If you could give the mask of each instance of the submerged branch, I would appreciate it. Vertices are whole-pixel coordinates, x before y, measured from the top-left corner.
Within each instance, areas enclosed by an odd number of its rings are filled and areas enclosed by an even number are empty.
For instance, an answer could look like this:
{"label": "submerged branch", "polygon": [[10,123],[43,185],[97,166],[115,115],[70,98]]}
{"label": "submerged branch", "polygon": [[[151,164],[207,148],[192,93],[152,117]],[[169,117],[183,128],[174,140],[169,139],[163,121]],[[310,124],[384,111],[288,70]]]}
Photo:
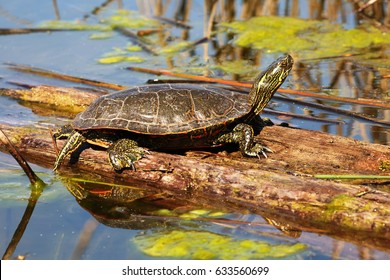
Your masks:
{"label": "submerged branch", "polygon": [[62,29],[44,28],[0,28],[0,35],[18,35],[22,34],[39,33],[53,32],[72,31],[76,31],[73,29]]}
{"label": "submerged branch", "polygon": [[166,23],[174,26],[179,28],[186,29],[190,29],[193,27],[188,24],[177,20],[175,20],[168,18],[160,16],[152,16],[152,18],[157,20],[163,23]]}
{"label": "submerged branch", "polygon": [[150,47],[148,45],[144,40],[135,33],[128,29],[127,29],[120,27],[116,27],[114,30],[127,37],[135,44],[139,46],[145,51],[150,54],[155,55],[157,55],[157,52]]}
{"label": "submerged branch", "polygon": [[52,78],[84,84],[116,90],[121,90],[125,88],[125,87],[121,85],[103,82],[74,76],[64,74],[36,67],[33,67],[26,65],[10,63],[6,63],[7,66],[16,71],[34,74],[37,75]]}
{"label": "submerged branch", "polygon": [[22,168],[28,177],[30,181],[31,185],[31,191],[27,206],[20,222],[13,235],[11,240],[2,257],[3,261],[4,260],[10,259],[14,252],[23,235],[31,217],[37,202],[42,192],[46,185],[36,174],[24,158],[15,147],[8,138],[1,128],[0,131],[0,140],[3,144],[5,148],[14,158]]}

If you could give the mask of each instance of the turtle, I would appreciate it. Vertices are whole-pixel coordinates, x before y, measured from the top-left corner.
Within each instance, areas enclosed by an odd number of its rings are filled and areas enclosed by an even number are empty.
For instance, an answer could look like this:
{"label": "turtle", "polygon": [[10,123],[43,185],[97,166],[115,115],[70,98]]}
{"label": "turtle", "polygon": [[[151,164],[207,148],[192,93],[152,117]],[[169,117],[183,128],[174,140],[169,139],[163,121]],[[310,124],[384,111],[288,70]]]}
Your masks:
{"label": "turtle", "polygon": [[70,125],[65,125],[52,135],[57,139],[65,137],[68,138],[58,155],[55,162],[53,170],[57,170],[67,156],[79,148],[81,144],[86,142],[93,146],[105,148],[108,154],[108,159],[115,171],[120,172],[124,169],[135,169],[134,163],[144,157],[149,150],[182,150],[211,147],[236,143],[244,156],[255,157],[265,153],[268,149],[255,141],[254,136],[258,134],[265,125],[259,115],[289,74],[293,65],[293,58],[288,54],[277,59],[257,76],[248,95],[209,84],[172,83],[135,86],[99,97],[84,111],[78,114]]}

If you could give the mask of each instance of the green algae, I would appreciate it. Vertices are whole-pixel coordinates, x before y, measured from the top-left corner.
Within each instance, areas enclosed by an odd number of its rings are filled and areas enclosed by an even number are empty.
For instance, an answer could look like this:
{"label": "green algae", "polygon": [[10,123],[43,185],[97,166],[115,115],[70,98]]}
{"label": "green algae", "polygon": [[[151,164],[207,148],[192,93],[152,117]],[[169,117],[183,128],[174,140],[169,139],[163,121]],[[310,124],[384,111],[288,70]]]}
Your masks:
{"label": "green algae", "polygon": [[[278,52],[293,54],[298,59],[308,59],[359,54],[360,60],[369,60],[371,64],[387,67],[388,63],[382,59],[378,59],[377,52],[371,52],[370,49],[383,47],[390,43],[390,35],[371,26],[361,26],[357,28],[348,30],[339,25],[331,23],[327,21],[307,20],[290,17],[262,16],[250,18],[246,21],[236,21],[219,24],[219,31],[213,34],[229,32],[235,34],[234,45],[240,47],[249,47],[271,53]],[[40,26],[45,28],[93,31],[100,31],[90,35],[89,39],[96,40],[108,39],[112,37],[116,29],[121,28],[130,29],[134,31],[150,28],[160,30],[161,24],[157,21],[130,10],[120,10],[101,19],[98,23],[91,24],[83,21],[63,21],[59,20],[43,22]],[[192,41],[174,40],[166,46],[157,47],[159,38],[151,37],[147,45],[153,45],[156,53],[163,57],[171,57],[196,47]],[[227,73],[253,77],[255,69],[245,60],[222,61],[210,68],[223,71]],[[139,62],[145,59],[120,57],[108,59],[106,54],[97,61],[104,64],[127,62]],[[141,51],[140,46],[130,46],[126,51]],[[119,55],[109,55],[113,57]]]}
{"label": "green algae", "polygon": [[220,218],[228,214],[228,213],[220,211],[214,211],[207,209],[194,209],[186,212],[180,213],[178,213],[174,210],[164,209],[160,209],[156,211],[152,214],[159,216],[165,216],[178,217],[186,220],[200,218]]}
{"label": "green algae", "polygon": [[131,44],[128,44],[125,48],[126,51],[131,52],[138,52],[142,51],[142,48],[140,46]]}
{"label": "green algae", "polygon": [[141,57],[137,56],[124,56],[126,55],[120,56],[121,55],[117,56],[103,57],[97,60],[101,64],[111,64],[123,62],[127,62],[140,63],[144,61],[145,60]]}
{"label": "green algae", "polygon": [[77,21],[69,21],[57,20],[53,20],[51,21],[47,21],[43,22],[38,26],[42,28],[55,29],[65,29],[83,31],[101,31],[106,32],[111,30],[111,27],[103,25],[97,24],[89,24]]}
{"label": "green algae", "polygon": [[232,74],[243,75],[251,77],[255,76],[258,71],[259,70],[255,67],[249,64],[248,61],[244,60],[236,60],[232,61],[223,61],[216,65],[212,66],[212,69],[215,69],[223,71],[225,73]]}
{"label": "green algae", "polygon": [[106,32],[94,33],[89,36],[89,39],[94,40],[103,40],[108,39],[112,37],[114,33],[111,31]]}
{"label": "green algae", "polygon": [[118,10],[115,14],[109,17],[102,19],[99,23],[109,26],[113,29],[118,28],[128,28],[132,29],[149,28],[153,28],[159,25],[158,21],[142,16],[137,12],[129,10]]}
{"label": "green algae", "polygon": [[[42,23],[38,26],[42,28],[55,29],[83,30],[101,31],[104,32],[109,32],[117,28],[128,28],[132,29],[151,28],[155,28],[160,24],[155,20],[142,16],[138,13],[130,10],[119,10],[114,14],[105,18],[101,19],[99,23],[95,24],[91,24],[78,20],[72,21],[56,20],[46,21]],[[105,38],[111,38],[106,34],[102,35],[94,34],[93,37],[101,39]]]}
{"label": "green algae", "polygon": [[[325,210],[323,214],[323,218],[326,223],[332,220],[337,219],[339,224],[342,224],[343,229],[357,229],[355,228],[364,229],[362,228],[369,229],[373,232],[381,232],[384,225],[380,221],[376,221],[372,219],[373,215],[377,216],[381,216],[385,217],[390,215],[388,208],[369,201],[365,202],[364,207],[359,203],[362,198],[344,194],[335,197],[326,205]],[[354,215],[348,215],[348,209],[356,209]]]}
{"label": "green algae", "polygon": [[267,17],[256,17],[252,18],[247,21],[236,21],[229,23],[220,23],[221,32],[229,31],[237,35],[234,44],[241,47],[250,47],[264,50],[268,52],[289,52],[298,54],[302,58],[328,57],[353,53],[359,53],[363,49],[379,45],[390,44],[390,35],[372,27],[362,27],[358,29],[353,29],[347,30],[338,25],[324,21],[306,20],[288,17],[280,17],[271,16]]}
{"label": "green algae", "polygon": [[167,55],[171,55],[179,53],[187,50],[193,47],[194,46],[192,42],[186,41],[180,41],[166,46],[160,49],[159,52],[161,54]]}
{"label": "green algae", "polygon": [[144,254],[155,257],[165,257],[188,259],[258,259],[281,258],[291,257],[303,251],[307,248],[304,244],[299,243],[291,244],[273,244],[266,242],[246,239],[242,240],[235,239],[229,236],[203,231],[172,230],[174,231],[156,233],[148,235],[140,235],[135,237],[134,241],[136,245]]}
{"label": "green algae", "polygon": [[296,52],[303,49],[308,49],[312,46],[311,42],[297,35],[310,30],[318,28],[319,22],[313,21],[304,21],[299,19],[287,17],[275,17],[254,17],[247,21],[237,21],[230,23],[221,23],[220,26],[226,28],[233,33],[238,34],[234,44],[241,47],[248,47],[250,46],[257,49],[264,49],[270,52]]}
{"label": "green algae", "polygon": [[127,47],[123,48],[113,48],[110,52],[103,54],[103,56],[97,60],[100,64],[112,64],[116,63],[127,62],[140,63],[144,61],[145,59],[139,56],[130,55],[131,53],[136,51],[138,50],[137,46],[128,45]]}
{"label": "green algae", "polygon": [[381,160],[378,168],[380,168],[378,169],[384,172],[389,172],[390,170],[390,160]]}

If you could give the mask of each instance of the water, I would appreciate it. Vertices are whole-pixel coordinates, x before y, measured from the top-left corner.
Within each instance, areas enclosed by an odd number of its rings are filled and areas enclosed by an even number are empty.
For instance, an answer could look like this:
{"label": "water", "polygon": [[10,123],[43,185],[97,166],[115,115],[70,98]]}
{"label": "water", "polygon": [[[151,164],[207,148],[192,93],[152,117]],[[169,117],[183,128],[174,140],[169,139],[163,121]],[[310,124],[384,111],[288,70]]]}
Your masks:
{"label": "water", "polygon": [[[306,248],[293,254],[281,257],[296,259],[358,259],[362,258],[389,259],[389,248],[374,249],[363,246],[360,241],[338,236],[334,237],[304,231],[293,237],[283,233],[266,222],[266,218],[256,214],[235,212],[223,213],[219,216],[200,215],[199,212],[216,213],[225,209],[202,209],[202,205],[195,204],[180,198],[172,204],[172,198],[165,193],[153,192],[147,196],[142,192],[134,201],[113,195],[103,198],[89,190],[96,189],[96,185],[64,183],[64,179],[53,175],[50,170],[37,166],[32,166],[48,185],[39,198],[26,229],[11,257],[21,256],[30,259],[149,259],[154,257],[143,252],[137,240],[144,236],[156,236],[160,233],[167,235],[175,231],[192,232],[207,232],[231,237],[235,240],[248,240],[275,245],[305,244]],[[141,84],[156,77],[149,74],[127,71],[123,68],[132,64],[120,64],[104,65],[97,63],[97,59],[114,48],[127,46],[128,39],[117,34],[107,40],[89,40],[94,31],[70,31],[19,35],[0,36],[0,63],[10,62],[30,65],[81,77],[126,85]],[[4,253],[24,213],[30,193],[29,182],[11,157],[0,153],[0,253]],[[341,120],[345,123],[339,125],[295,118],[287,121],[293,126],[341,135],[368,142],[389,145],[389,127],[337,113],[331,110],[311,108],[313,115],[332,120]],[[18,0],[0,4],[0,26],[4,28],[33,27],[43,21],[57,18],[51,2],[26,5],[27,1]],[[154,57],[144,52],[136,53],[147,61],[137,66],[151,68],[168,68],[173,63],[177,69],[190,65],[202,67],[206,65],[216,63],[214,58],[216,51],[209,42],[209,49],[198,46],[190,53],[186,52],[169,57],[158,56]],[[283,87],[312,91],[326,91],[333,79],[338,60],[324,60],[320,63],[309,61],[307,73],[315,78],[314,85],[301,79],[298,71],[289,78]],[[56,125],[60,122],[55,116],[38,116],[30,109],[9,98],[0,96],[0,122],[17,126],[38,123]],[[10,82],[15,81],[36,84],[47,84],[59,86],[75,86],[67,82],[14,72],[4,65],[0,65],[0,87],[17,87]],[[202,1],[194,1],[190,10],[190,24],[194,27],[186,34],[178,28],[171,28],[172,36],[188,36],[190,41],[203,37],[204,14]],[[81,19],[98,5],[101,1],[72,1],[58,2],[61,19],[66,20]],[[388,121],[388,110],[358,105],[304,98],[304,101],[323,104],[354,112],[367,112],[369,117]],[[362,88],[352,87],[344,75],[333,90],[340,96],[351,97],[364,95],[372,98],[375,94]],[[303,114],[308,106],[274,99],[269,107],[282,111]],[[355,26],[355,15],[349,1],[343,1],[346,17],[337,16],[335,20],[350,28]],[[146,5],[141,7],[134,1],[125,1],[124,8],[150,14],[154,9]],[[95,23],[113,13],[117,6],[113,4],[96,16],[90,16],[88,23]],[[265,62],[256,68],[262,68],[280,54],[263,54],[259,60]],[[299,17],[310,18],[308,4],[301,0]],[[170,18],[175,14],[175,7],[172,3],[166,9],[165,17]],[[263,114],[277,122],[285,121],[272,114]],[[233,77],[215,69],[214,74],[220,74],[229,80]],[[98,186],[103,192],[111,192],[111,186]],[[285,1],[280,1],[280,15],[284,12]],[[237,5],[235,14],[240,15],[243,8]],[[382,87],[389,93],[387,84],[382,80]],[[87,243],[82,244],[82,237],[87,237]],[[169,217],[160,214],[168,211]],[[216,222],[221,217],[226,220]],[[246,258],[243,254],[237,258]],[[208,55],[209,61],[203,60]],[[160,199],[149,199],[155,196]]]}

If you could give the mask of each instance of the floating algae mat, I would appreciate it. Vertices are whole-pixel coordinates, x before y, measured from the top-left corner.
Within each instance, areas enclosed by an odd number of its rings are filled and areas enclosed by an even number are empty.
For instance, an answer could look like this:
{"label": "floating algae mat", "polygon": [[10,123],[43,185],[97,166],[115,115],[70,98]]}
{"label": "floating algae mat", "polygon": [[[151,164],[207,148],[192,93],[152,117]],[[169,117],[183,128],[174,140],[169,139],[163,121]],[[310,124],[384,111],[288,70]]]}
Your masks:
{"label": "floating algae mat", "polygon": [[148,235],[142,235],[135,237],[134,241],[136,245],[144,254],[155,257],[189,259],[269,259],[288,258],[306,250],[306,246],[300,243],[290,244],[271,244],[264,241],[258,241],[247,239],[235,239],[229,236],[203,231],[172,230],[174,231],[156,233]]}
{"label": "floating algae mat", "polygon": [[230,32],[236,34],[234,45],[242,47],[249,47],[266,50],[270,52],[282,52],[299,53],[300,58],[310,58],[336,56],[351,53],[361,52],[362,49],[385,44],[390,44],[390,35],[370,26],[347,30],[336,24],[332,24],[327,21],[306,20],[289,17],[263,16],[265,17],[255,17],[245,21],[236,21],[229,23],[220,23],[220,32]]}

